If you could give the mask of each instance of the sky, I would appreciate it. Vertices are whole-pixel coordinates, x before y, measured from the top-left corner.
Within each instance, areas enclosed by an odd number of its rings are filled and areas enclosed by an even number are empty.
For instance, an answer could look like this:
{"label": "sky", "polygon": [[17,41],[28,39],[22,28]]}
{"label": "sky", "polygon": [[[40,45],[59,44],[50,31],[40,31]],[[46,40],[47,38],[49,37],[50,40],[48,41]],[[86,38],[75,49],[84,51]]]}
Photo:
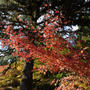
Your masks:
{"label": "sky", "polygon": [[8,48],[6,45],[3,49],[2,47],[1,40],[0,42],[0,49],[5,50],[9,49]]}
{"label": "sky", "polygon": [[1,43],[0,41],[0,50],[2,48]]}

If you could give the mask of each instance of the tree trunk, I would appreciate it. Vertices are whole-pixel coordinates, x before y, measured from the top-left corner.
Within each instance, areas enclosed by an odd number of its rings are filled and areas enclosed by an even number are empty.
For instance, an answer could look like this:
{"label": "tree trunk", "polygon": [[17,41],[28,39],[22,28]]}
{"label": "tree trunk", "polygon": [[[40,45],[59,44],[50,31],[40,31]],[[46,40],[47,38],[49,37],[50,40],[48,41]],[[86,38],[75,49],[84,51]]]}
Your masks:
{"label": "tree trunk", "polygon": [[24,67],[23,71],[22,78],[20,85],[20,90],[32,90],[32,84],[33,80],[32,76],[33,72],[32,74],[33,64],[33,60],[30,60],[30,62],[26,62],[24,63]]}

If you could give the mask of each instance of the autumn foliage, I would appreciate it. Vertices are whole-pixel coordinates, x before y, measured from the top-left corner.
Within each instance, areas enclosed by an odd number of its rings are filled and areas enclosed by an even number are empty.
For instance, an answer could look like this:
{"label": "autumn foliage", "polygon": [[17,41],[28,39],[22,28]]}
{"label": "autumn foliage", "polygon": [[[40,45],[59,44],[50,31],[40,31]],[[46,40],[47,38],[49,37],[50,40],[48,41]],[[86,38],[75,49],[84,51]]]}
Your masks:
{"label": "autumn foliage", "polygon": [[[59,72],[65,69],[67,70],[71,70],[72,69],[76,72],[77,72],[81,75],[85,75],[89,77],[90,75],[90,70],[89,72],[90,64],[89,66],[90,62],[89,61],[85,62],[82,62],[88,58],[87,52],[83,51],[82,53],[81,50],[76,50],[71,47],[70,43],[63,39],[58,32],[59,28],[70,23],[71,21],[66,19],[59,10],[56,10],[54,15],[46,14],[46,15],[43,22],[44,24],[44,26],[42,27],[34,25],[31,20],[31,18],[29,22],[31,22],[28,24],[26,20],[21,20],[21,18],[19,17],[17,17],[17,21],[23,24],[21,24],[22,27],[24,23],[26,27],[15,30],[13,29],[13,25],[8,25],[6,29],[2,29],[2,31],[5,35],[3,41],[2,40],[3,45],[7,45],[15,49],[13,53],[11,54],[19,56],[25,60],[25,61],[29,62],[31,57],[34,59],[34,58],[38,58],[39,61],[44,64],[38,69],[42,72],[45,73],[48,71],[52,72],[51,73],[55,72]],[[45,3],[45,7],[48,7],[47,3],[46,5]],[[8,35],[8,38],[6,38],[6,35]],[[50,10],[46,11],[49,12],[49,11]]]}

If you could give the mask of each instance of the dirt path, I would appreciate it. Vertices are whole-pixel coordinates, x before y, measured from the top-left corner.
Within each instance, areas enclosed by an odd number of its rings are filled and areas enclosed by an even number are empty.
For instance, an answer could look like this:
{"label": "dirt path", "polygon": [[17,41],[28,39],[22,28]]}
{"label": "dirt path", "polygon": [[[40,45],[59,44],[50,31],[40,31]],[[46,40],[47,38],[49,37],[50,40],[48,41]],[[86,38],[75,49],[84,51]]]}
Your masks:
{"label": "dirt path", "polygon": [[2,88],[0,88],[0,90],[5,90]]}
{"label": "dirt path", "polygon": [[3,65],[5,66],[0,66],[0,72],[2,72],[6,67],[7,69],[8,65]]}

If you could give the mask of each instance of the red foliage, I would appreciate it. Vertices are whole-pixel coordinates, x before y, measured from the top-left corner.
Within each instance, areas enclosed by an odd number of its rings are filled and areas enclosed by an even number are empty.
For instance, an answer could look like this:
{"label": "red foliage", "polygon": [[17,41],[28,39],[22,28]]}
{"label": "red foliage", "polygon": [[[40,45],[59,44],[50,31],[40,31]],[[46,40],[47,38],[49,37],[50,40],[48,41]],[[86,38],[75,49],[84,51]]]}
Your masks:
{"label": "red foliage", "polygon": [[[63,25],[61,24],[66,24],[70,22],[71,21],[66,20],[65,18],[62,14],[59,18],[60,12],[61,11],[56,11],[56,12],[58,15],[52,17],[52,16],[46,21],[44,23],[45,27],[44,28],[40,30],[37,28],[35,28],[31,23],[30,26],[28,26],[26,25],[25,28],[22,28],[17,31],[13,30],[12,26],[8,26],[6,30],[3,30],[3,33],[7,34],[9,37],[9,39],[4,39],[3,44],[8,45],[11,47],[16,49],[16,50],[13,54],[21,57],[28,62],[30,57],[35,58],[39,58],[39,61],[46,64],[45,65],[40,67],[41,72],[43,69],[44,73],[48,70],[52,72],[56,72],[60,71],[64,69],[66,69],[68,70],[72,68],[75,71],[81,74],[82,75],[86,75],[90,76],[90,72],[89,69],[90,67],[89,62],[85,63],[80,61],[82,58],[84,53],[80,53],[80,51],[75,50],[71,47],[69,43],[62,38],[57,36],[57,32],[56,34],[57,29],[61,27]],[[24,23],[24,21],[21,21],[21,19],[18,20],[23,23]],[[60,20],[63,18],[65,19],[65,21]],[[66,50],[62,55],[62,53],[66,48]],[[45,4],[45,8],[46,7],[49,5]],[[46,45],[41,45],[44,43]],[[45,18],[47,19],[47,15]],[[58,21],[59,23],[55,22]],[[43,34],[40,33],[43,32]],[[50,20],[50,24],[49,22]],[[26,20],[25,22],[26,23]]]}

